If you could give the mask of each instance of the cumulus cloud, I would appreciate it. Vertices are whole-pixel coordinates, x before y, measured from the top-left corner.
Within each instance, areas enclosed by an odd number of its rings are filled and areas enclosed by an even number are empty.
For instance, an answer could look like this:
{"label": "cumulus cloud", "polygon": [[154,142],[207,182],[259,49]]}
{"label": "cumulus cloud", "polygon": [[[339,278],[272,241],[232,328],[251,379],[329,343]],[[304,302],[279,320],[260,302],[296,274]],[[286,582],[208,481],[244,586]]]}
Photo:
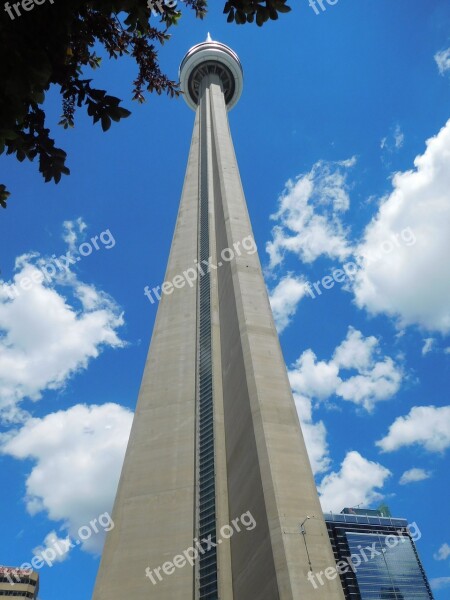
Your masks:
{"label": "cumulus cloud", "polygon": [[299,391],[305,389],[305,383],[300,373],[296,370],[291,370],[288,373],[299,418],[312,469],[315,475],[326,471],[329,469],[331,462],[329,455],[329,449],[327,441],[327,431],[323,421],[314,422],[312,412],[312,399]]}
{"label": "cumulus cloud", "polygon": [[405,485],[414,482],[425,480],[431,477],[431,472],[425,470],[420,468],[412,468],[412,469],[405,471],[402,475],[399,481],[400,485]]}
{"label": "cumulus cloud", "polygon": [[397,151],[403,147],[405,137],[403,133],[399,124],[397,124],[390,135],[385,137],[381,141],[380,146],[382,150],[385,150],[391,153]]}
{"label": "cumulus cloud", "polygon": [[[450,253],[450,204],[449,200],[450,178],[450,120],[436,136],[428,140],[424,154],[415,158],[415,169],[397,174],[393,177],[393,190],[382,202],[377,213],[365,231],[363,239],[355,252],[360,258],[360,268],[356,274],[353,289],[357,306],[366,309],[372,314],[386,313],[396,319],[400,327],[415,324],[427,330],[445,333],[450,332],[450,306],[447,299],[450,295],[450,278],[446,276],[446,260]],[[372,255],[388,240],[397,239],[398,244],[387,260],[372,261],[365,257]],[[414,233],[409,244],[400,243],[399,232],[408,231]]]}
{"label": "cumulus cloud", "polygon": [[397,125],[395,129],[394,135],[394,139],[395,149],[399,149],[403,146],[404,142],[404,134],[401,129],[400,125]]}
{"label": "cumulus cloud", "polygon": [[[327,400],[334,395],[362,406],[370,411],[378,401],[386,400],[396,393],[400,385],[402,377],[401,369],[388,357],[380,357],[379,344],[378,340],[372,336],[365,338],[360,331],[350,327],[345,339],[335,350],[330,361],[320,361],[311,349],[305,350],[288,371],[288,374],[311,463],[315,474],[327,471],[331,463],[327,438],[327,431],[323,421],[315,422],[313,416],[313,405]],[[357,375],[351,375],[351,371],[356,371]]]}
{"label": "cumulus cloud", "polygon": [[446,589],[450,586],[450,577],[441,577],[439,578],[434,578],[430,580],[430,585],[433,590],[437,590]]}
{"label": "cumulus cloud", "polygon": [[328,398],[335,393],[342,380],[339,377],[339,367],[334,362],[318,361],[314,352],[310,348],[302,353],[300,357],[295,363],[289,373],[289,377],[294,390],[309,397],[323,400]]}
{"label": "cumulus cloud", "polygon": [[391,399],[399,390],[402,379],[402,371],[390,357],[386,357],[382,360],[374,363],[370,368],[362,370],[360,374],[351,377],[341,383],[336,392],[338,396],[359,405],[363,406],[366,410],[371,411],[377,402]]}
{"label": "cumulus cloud", "polygon": [[270,292],[270,302],[276,326],[279,334],[288,326],[296,312],[298,304],[303,297],[307,293],[306,282],[300,277],[296,277],[289,274],[280,280],[276,287]]}
{"label": "cumulus cloud", "polygon": [[424,345],[422,348],[422,355],[424,355],[424,356],[430,352],[431,352],[432,349],[435,341],[434,338],[428,338],[424,339]]}
{"label": "cumulus cloud", "polygon": [[447,559],[450,555],[450,548],[449,544],[445,543],[444,543],[433,556],[434,559],[438,561],[442,561]]}
{"label": "cumulus cloud", "polygon": [[[296,254],[304,263],[311,263],[320,257],[354,264],[353,282],[346,284],[346,289],[354,294],[356,305],[374,315],[385,314],[394,318],[399,329],[414,324],[427,331],[447,334],[450,330],[450,306],[447,300],[450,294],[450,278],[446,277],[446,258],[450,253],[450,204],[449,200],[450,178],[450,120],[436,135],[427,141],[424,153],[416,157],[413,169],[395,174],[392,179],[392,191],[382,199],[374,217],[366,227],[359,242],[350,239],[349,231],[342,220],[350,204],[348,177],[348,169],[356,163],[355,159],[338,163],[318,161],[309,172],[288,181],[278,201],[278,211],[271,217],[276,221],[271,240],[265,245],[269,256],[269,269],[273,270],[283,262],[286,253]],[[383,140],[382,146],[393,152],[403,147],[404,139],[400,126],[396,126],[390,137]],[[446,64],[442,53],[441,64]]]}
{"label": "cumulus cloud", "polygon": [[331,464],[331,460],[329,456],[329,448],[327,440],[327,431],[324,423],[321,420],[315,423],[312,421],[301,421],[302,430],[310,461],[312,470],[315,475],[324,472],[328,470]]}
{"label": "cumulus cloud", "polygon": [[87,229],[87,225],[81,217],[74,220],[68,220],[63,222],[63,239],[66,243],[69,250],[73,252],[78,249],[78,243],[79,243],[84,231]]}
{"label": "cumulus cloud", "polygon": [[20,256],[16,261],[16,271],[12,281],[0,283],[0,410],[5,420],[20,421],[27,417],[18,406],[23,399],[39,400],[45,390],[62,388],[73,374],[87,367],[89,360],[97,357],[104,347],[118,348],[124,345],[116,331],[124,323],[123,316],[112,299],[94,286],[83,283],[71,272],[63,272],[58,275],[58,281],[46,280],[39,265],[42,260],[36,253]]}
{"label": "cumulus cloud", "polygon": [[327,431],[323,421],[314,422],[312,414],[312,402],[310,398],[295,392],[295,385],[291,384],[293,388],[293,394],[300,422],[312,469],[314,474],[318,474],[326,471],[329,469],[331,462],[329,455],[329,449],[327,439]]}
{"label": "cumulus cloud", "polygon": [[383,496],[378,490],[382,488],[387,478],[391,475],[390,471],[378,463],[366,459],[354,450],[347,453],[339,471],[330,473],[324,477],[318,487],[322,508],[325,512],[329,511],[340,512],[343,508],[355,506],[361,504],[368,506],[374,502],[382,500]]}
{"label": "cumulus cloud", "polygon": [[369,368],[373,360],[373,355],[377,348],[378,344],[377,338],[373,336],[366,337],[364,338],[361,332],[350,327],[348,331],[346,339],[334,350],[333,361],[337,366],[343,369],[356,369],[361,370]]}
{"label": "cumulus cloud", "polygon": [[356,164],[356,158],[348,160],[334,163],[323,161],[317,162],[309,173],[302,174],[293,180],[288,181],[278,201],[278,210],[271,218],[277,223],[272,231],[272,241],[268,242],[266,248],[270,258],[270,269],[280,265],[286,252],[292,252],[306,263],[310,263],[322,255],[335,259],[344,259],[352,253],[347,240],[347,231],[342,222],[342,216],[350,206],[347,181],[347,170]]}
{"label": "cumulus cloud", "polygon": [[435,54],[434,58],[438,67],[439,71],[441,75],[445,75],[450,69],[450,48],[447,48],[440,51]]}
{"label": "cumulus cloud", "polygon": [[403,375],[401,367],[396,364],[392,358],[381,355],[378,341],[374,336],[364,337],[361,332],[349,326],[346,338],[335,350],[330,361],[320,361],[311,349],[306,350],[295,363],[289,373],[291,384],[294,390],[299,394],[318,400],[325,400],[334,395],[363,407],[368,411],[372,411],[377,402],[388,400],[396,394],[400,387]]}
{"label": "cumulus cloud", "polygon": [[450,445],[450,406],[439,407],[431,406],[418,406],[412,408],[408,415],[402,417],[398,417],[390,427],[387,435],[376,443],[383,452],[392,452],[404,447],[415,445],[421,446],[429,452],[444,452]]}
{"label": "cumulus cloud", "polygon": [[[47,562],[47,557],[50,556],[54,557],[52,561],[53,563],[58,562],[63,562],[69,556],[70,548],[70,537],[59,538],[56,531],[51,531],[45,538],[43,543],[44,544],[33,549],[33,555]],[[51,554],[48,554],[49,550]]]}
{"label": "cumulus cloud", "polygon": [[[32,418],[19,430],[3,436],[1,452],[17,459],[33,461],[34,465],[26,480],[26,504],[28,512],[33,515],[39,512],[45,512],[50,520],[61,523],[61,529],[73,538],[78,538],[79,527],[89,526],[90,521],[111,510],[119,478],[133,417],[130,411],[116,404],[109,403],[101,406],[77,405],[67,410],[50,414],[43,418]],[[92,553],[100,553],[105,532],[101,530],[82,542],[82,549]]]}

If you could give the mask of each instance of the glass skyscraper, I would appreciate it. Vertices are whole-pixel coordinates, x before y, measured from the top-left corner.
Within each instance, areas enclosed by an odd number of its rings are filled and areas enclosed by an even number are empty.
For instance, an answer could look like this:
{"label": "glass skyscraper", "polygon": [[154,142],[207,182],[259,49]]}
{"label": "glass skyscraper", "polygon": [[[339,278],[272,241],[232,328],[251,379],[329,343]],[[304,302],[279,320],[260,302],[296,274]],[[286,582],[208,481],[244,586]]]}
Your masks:
{"label": "glass skyscraper", "polygon": [[407,520],[385,516],[379,511],[369,511],[346,509],[340,514],[325,514],[325,519],[346,599],[353,600],[433,600],[431,590],[414,542],[420,537],[420,532],[415,524],[408,525]]}

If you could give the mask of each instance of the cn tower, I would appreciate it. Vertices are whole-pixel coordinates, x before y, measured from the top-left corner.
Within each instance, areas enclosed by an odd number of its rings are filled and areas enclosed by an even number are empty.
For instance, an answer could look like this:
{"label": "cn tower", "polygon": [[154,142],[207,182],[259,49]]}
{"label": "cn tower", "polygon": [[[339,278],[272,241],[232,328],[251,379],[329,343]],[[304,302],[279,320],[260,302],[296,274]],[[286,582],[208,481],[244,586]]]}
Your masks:
{"label": "cn tower", "polygon": [[344,600],[341,581],[324,579],[324,586],[313,588],[307,576],[335,565],[273,318],[253,235],[228,122],[228,112],[236,105],[243,91],[243,68],[234,50],[209,38],[189,50],[180,66],[180,79],[185,101],[196,114],[186,174],[160,303],[158,310],[131,433],[113,510],[114,529],[108,533],[93,596],[97,600]]}

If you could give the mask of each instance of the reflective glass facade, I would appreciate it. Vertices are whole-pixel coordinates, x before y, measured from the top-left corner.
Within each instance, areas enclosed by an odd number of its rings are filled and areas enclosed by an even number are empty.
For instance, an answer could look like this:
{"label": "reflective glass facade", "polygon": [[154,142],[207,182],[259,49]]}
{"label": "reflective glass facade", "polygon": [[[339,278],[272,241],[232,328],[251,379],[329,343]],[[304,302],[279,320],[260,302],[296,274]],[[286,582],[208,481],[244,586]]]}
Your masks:
{"label": "reflective glass facade", "polygon": [[418,566],[417,556],[411,539],[405,536],[362,533],[346,532],[347,543],[351,554],[358,555],[362,560],[356,571],[356,576],[361,600],[389,599],[402,600],[429,600],[430,596],[421,570]]}
{"label": "reflective glass facade", "polygon": [[343,563],[339,571],[345,595],[347,600],[433,600],[432,594],[412,537],[416,532],[410,531],[406,520],[378,516],[341,514],[339,515],[324,515],[337,564],[338,562],[347,561],[347,569]]}

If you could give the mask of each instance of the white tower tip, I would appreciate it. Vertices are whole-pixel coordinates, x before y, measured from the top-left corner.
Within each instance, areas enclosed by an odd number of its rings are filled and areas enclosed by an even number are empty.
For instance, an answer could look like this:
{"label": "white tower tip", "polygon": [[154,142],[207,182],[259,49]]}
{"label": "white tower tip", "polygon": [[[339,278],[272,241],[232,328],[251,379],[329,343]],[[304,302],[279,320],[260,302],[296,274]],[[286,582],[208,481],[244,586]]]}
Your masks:
{"label": "white tower tip", "polygon": [[179,74],[181,89],[184,94],[184,98],[189,106],[195,111],[198,106],[200,86],[203,77],[210,72],[209,69],[213,69],[215,74],[219,76],[222,82],[226,105],[229,111],[237,102],[242,92],[243,84],[243,70],[237,54],[230,48],[224,44],[212,40],[209,31],[207,40],[192,47],[185,56],[180,66]]}

